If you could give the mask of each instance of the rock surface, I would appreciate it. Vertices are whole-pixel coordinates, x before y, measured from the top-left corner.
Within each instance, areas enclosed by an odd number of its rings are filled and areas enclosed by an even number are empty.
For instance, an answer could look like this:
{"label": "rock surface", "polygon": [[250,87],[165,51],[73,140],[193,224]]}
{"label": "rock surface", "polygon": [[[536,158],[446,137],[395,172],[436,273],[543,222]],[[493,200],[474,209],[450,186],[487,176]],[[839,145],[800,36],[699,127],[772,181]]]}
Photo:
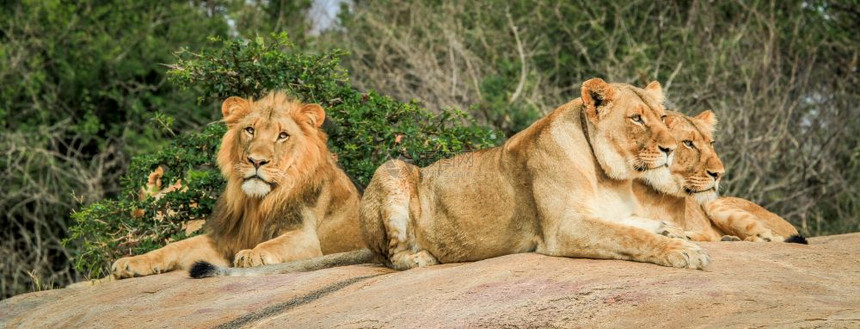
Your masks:
{"label": "rock surface", "polygon": [[111,282],[85,288],[52,290],[27,294],[0,301],[0,327],[45,328],[139,327],[154,328],[264,327],[324,328],[427,327],[626,327],[643,328],[666,327],[860,327],[860,233],[813,238],[808,246],[782,243],[715,242],[702,244],[710,253],[714,262],[706,271],[682,270],[635,262],[557,258],[531,254],[512,255],[473,263],[449,264],[400,272],[370,265],[335,268],[315,272],[257,277],[236,277],[193,280],[182,272]]}

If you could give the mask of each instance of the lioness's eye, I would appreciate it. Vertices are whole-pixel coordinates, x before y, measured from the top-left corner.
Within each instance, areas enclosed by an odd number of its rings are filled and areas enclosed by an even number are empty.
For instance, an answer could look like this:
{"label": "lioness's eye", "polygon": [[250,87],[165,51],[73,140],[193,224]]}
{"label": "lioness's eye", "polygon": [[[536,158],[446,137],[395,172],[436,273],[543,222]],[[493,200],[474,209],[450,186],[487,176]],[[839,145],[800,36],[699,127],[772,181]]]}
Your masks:
{"label": "lioness's eye", "polygon": [[643,123],[641,115],[637,114],[630,116],[630,118],[631,120],[637,123]]}
{"label": "lioness's eye", "polygon": [[283,140],[289,137],[289,136],[290,135],[285,132],[281,132],[278,137],[279,140]]}
{"label": "lioness's eye", "polygon": [[247,127],[245,130],[248,134],[253,135],[255,131],[253,127]]}
{"label": "lioness's eye", "polygon": [[689,148],[693,148],[694,145],[692,141],[690,140],[685,140],[681,142],[685,145],[683,146],[685,146]]}
{"label": "lioness's eye", "polygon": [[665,123],[667,116],[668,115],[665,115],[661,116],[661,121]]}

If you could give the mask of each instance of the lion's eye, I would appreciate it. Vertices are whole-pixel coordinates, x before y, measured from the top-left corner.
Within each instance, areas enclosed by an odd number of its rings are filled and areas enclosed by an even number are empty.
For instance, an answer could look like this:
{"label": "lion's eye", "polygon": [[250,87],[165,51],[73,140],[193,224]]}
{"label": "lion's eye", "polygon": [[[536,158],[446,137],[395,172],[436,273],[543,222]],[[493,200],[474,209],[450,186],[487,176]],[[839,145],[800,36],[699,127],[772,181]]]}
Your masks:
{"label": "lion's eye", "polygon": [[278,137],[279,140],[284,140],[288,138],[289,136],[290,135],[285,132],[281,132]]}
{"label": "lion's eye", "polygon": [[689,148],[693,148],[694,146],[693,142],[690,140],[686,140],[682,141],[683,145]]}
{"label": "lion's eye", "polygon": [[253,135],[255,131],[253,127],[247,127],[245,130],[248,134]]}
{"label": "lion's eye", "polygon": [[663,115],[662,117],[661,115],[661,120],[664,124],[666,121],[667,115]]}
{"label": "lion's eye", "polygon": [[634,122],[640,124],[644,123],[642,120],[642,119],[641,115],[637,114],[633,115],[629,118]]}

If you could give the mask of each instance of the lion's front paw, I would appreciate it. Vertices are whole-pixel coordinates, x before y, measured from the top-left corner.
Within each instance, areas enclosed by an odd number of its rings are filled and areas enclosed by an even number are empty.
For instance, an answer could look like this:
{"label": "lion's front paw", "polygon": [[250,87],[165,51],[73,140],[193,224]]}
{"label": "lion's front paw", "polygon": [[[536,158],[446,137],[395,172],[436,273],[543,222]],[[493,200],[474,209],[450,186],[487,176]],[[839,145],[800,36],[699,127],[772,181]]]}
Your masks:
{"label": "lion's front paw", "polygon": [[159,261],[153,259],[146,255],[140,255],[138,256],[126,257],[119,259],[112,264],[111,271],[114,278],[121,279],[162,273],[169,270]]}
{"label": "lion's front paw", "polygon": [[661,235],[671,238],[677,239],[688,240],[687,234],[682,228],[671,222],[665,221],[661,221],[657,232]]}
{"label": "lion's front paw", "polygon": [[240,251],[234,256],[234,267],[254,267],[263,265],[280,263],[279,259],[273,254],[265,250],[259,249],[246,249]]}
{"label": "lion's front paw", "polygon": [[688,241],[683,240],[673,239],[667,247],[665,256],[669,266],[680,268],[702,269],[709,265],[711,261],[710,257],[703,248],[697,245]]}

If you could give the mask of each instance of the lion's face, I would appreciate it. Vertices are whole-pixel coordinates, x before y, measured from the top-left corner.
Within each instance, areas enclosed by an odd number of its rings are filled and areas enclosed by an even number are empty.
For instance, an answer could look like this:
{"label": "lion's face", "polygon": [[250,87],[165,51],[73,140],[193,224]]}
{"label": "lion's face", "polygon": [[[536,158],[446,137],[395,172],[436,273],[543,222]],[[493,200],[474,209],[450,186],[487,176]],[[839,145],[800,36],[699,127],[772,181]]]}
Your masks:
{"label": "lion's face", "polygon": [[695,117],[689,117],[677,112],[668,112],[667,122],[671,132],[680,145],[676,153],[674,163],[670,166],[671,180],[667,181],[656,181],[646,176],[646,181],[652,186],[666,193],[680,197],[694,196],[699,203],[705,203],[718,197],[719,182],[725,172],[723,164],[717,155],[713,147],[714,140],[712,136],[716,121],[715,115],[710,111],[705,111]]}
{"label": "lion's face", "polygon": [[229,179],[241,181],[242,190],[248,197],[263,198],[275,189],[289,188],[308,173],[313,165],[322,162],[322,150],[325,146],[325,135],[318,129],[325,117],[323,109],[317,104],[302,104],[291,100],[283,93],[272,93],[258,100],[247,100],[237,97],[230,97],[222,104],[222,112],[229,129],[223,140],[218,160],[223,174]]}
{"label": "lion's face", "polygon": [[582,97],[586,117],[589,123],[589,135],[595,155],[604,171],[610,177],[616,179],[630,179],[640,177],[645,174],[669,176],[669,167],[673,160],[673,153],[677,146],[676,142],[663,120],[666,116],[663,104],[663,95],[659,83],[653,82],[643,89],[621,84],[609,84],[600,79],[591,79],[582,84]]}

